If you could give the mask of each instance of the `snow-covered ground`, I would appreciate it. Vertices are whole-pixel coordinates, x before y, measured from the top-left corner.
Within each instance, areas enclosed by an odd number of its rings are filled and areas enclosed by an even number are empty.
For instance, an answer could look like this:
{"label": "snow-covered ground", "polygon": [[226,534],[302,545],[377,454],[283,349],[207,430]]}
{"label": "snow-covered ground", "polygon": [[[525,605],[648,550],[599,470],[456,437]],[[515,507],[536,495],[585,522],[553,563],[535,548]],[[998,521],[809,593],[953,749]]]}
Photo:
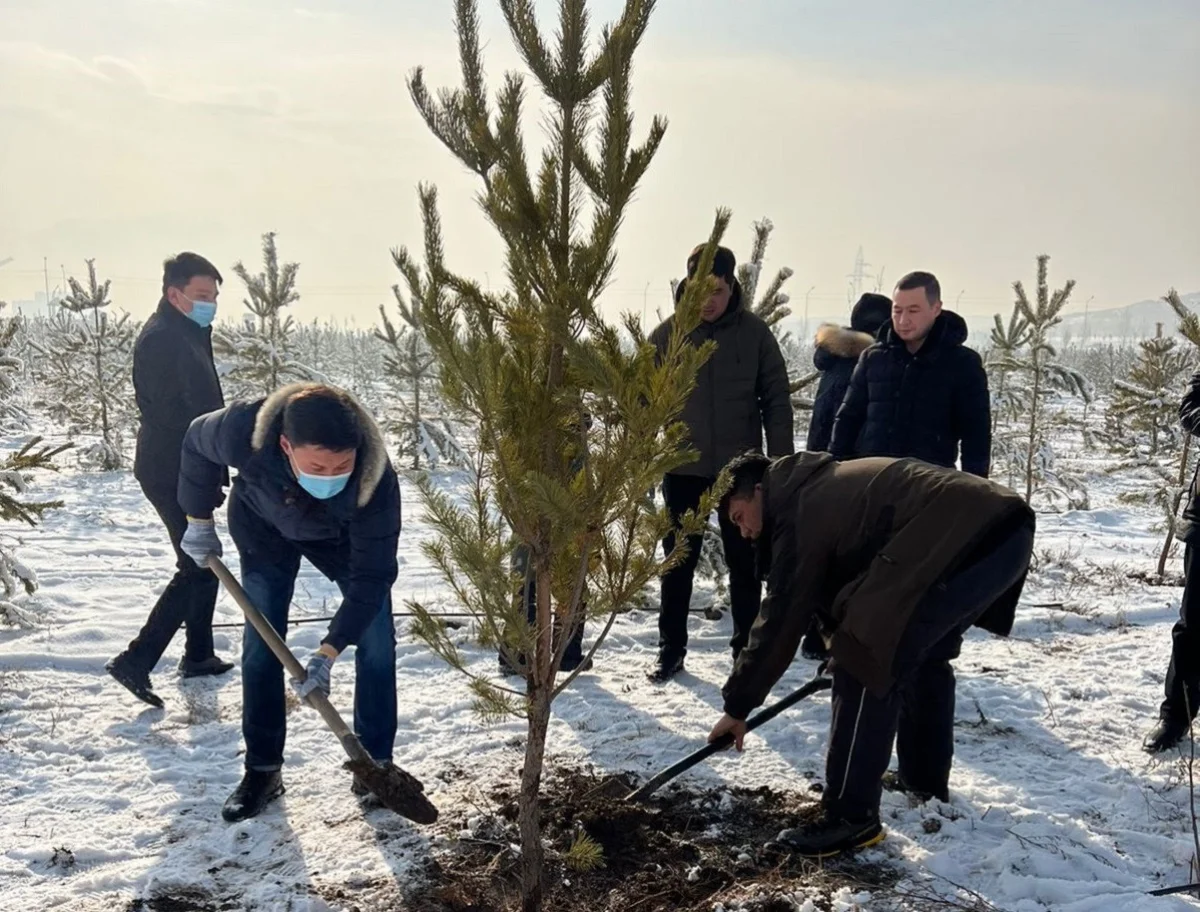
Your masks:
{"label": "snow-covered ground", "polygon": [[[175,642],[153,676],[166,710],[140,705],[104,673],[102,665],[134,635],[171,571],[172,557],[159,524],[129,473],[41,476],[35,491],[66,501],[26,538],[20,555],[41,574],[42,589],[30,604],[43,623],[35,630],[0,629],[0,910],[227,909],[267,910],[396,909],[396,892],[430,848],[430,835],[380,811],[363,816],[349,792],[339,748],[314,713],[299,707],[290,714],[285,798],[258,819],[231,826],[220,820],[220,805],[241,774],[238,671],[217,680],[179,681],[174,670],[183,642]],[[902,795],[884,795],[889,838],[874,853],[974,891],[1001,910],[1117,910],[1191,908],[1189,900],[1145,896],[1151,888],[1187,882],[1194,849],[1186,771],[1178,754],[1153,762],[1138,750],[1160,698],[1169,634],[1181,590],[1130,581],[1126,569],[1151,570],[1159,539],[1155,516],[1117,504],[1114,483],[1092,495],[1093,511],[1040,517],[1037,571],[1010,641],[972,634],[959,661],[958,737],[951,806],[912,808]],[[693,617],[688,673],[666,687],[652,687],[642,676],[657,640],[654,615],[638,612],[619,619],[595,666],[557,702],[549,762],[651,774],[700,745],[720,710],[719,688],[728,672],[728,622]],[[398,672],[401,703],[396,761],[421,777],[440,808],[483,807],[487,783],[515,776],[521,760],[521,723],[484,726],[472,715],[466,681],[433,658],[399,620]],[[687,775],[692,784],[764,785],[801,791],[822,777],[829,699],[821,694],[749,737],[746,754],[721,756]],[[437,604],[443,589],[418,549],[425,532],[415,491],[407,485],[397,605],[414,596]],[[305,565],[292,617],[328,615],[336,604],[333,587]],[[288,642],[303,660],[317,646],[325,625],[293,626]],[[343,659],[334,671],[334,703],[349,710],[353,666]],[[813,673],[812,664],[799,659],[775,693],[791,690]],[[218,653],[236,656],[242,632],[218,630]],[[237,622],[237,606],[223,596],[216,622]],[[476,668],[491,673],[495,657],[471,647]],[[925,832],[930,816],[942,817],[938,833]],[[1061,601],[1067,610],[1031,606]]]}

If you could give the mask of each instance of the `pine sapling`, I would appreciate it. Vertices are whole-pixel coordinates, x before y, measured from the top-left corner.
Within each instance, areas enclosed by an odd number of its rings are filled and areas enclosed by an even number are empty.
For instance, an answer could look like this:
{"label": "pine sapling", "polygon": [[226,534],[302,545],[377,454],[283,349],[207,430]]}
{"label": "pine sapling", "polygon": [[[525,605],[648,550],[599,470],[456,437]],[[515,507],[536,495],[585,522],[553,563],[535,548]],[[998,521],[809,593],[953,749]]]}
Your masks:
{"label": "pine sapling", "polygon": [[[437,374],[437,359],[426,337],[422,323],[422,311],[442,309],[447,290],[442,280],[427,267],[423,272],[406,247],[392,250],[393,263],[406,281],[408,299],[397,283],[392,288],[400,318],[399,325],[390,320],[384,307],[380,306],[382,327],[374,334],[387,346],[383,364],[400,416],[394,427],[400,433],[400,454],[411,460],[411,469],[420,470],[422,453],[431,469],[443,464],[465,467],[471,464],[448,419],[435,416],[428,403]],[[426,207],[422,214],[426,233],[425,244],[427,263],[442,247],[440,219],[434,206],[435,195],[424,196]]]}
{"label": "pine sapling", "polygon": [[299,263],[279,264],[274,232],[262,235],[263,272],[252,276],[240,260],[232,269],[246,287],[248,297],[242,301],[247,311],[242,325],[219,325],[213,333],[214,355],[224,362],[222,373],[232,386],[235,395],[244,397],[265,396],[287,383],[306,380],[321,381],[325,379],[320,372],[298,360],[294,319],[286,309],[301,298],[295,287]]}
{"label": "pine sapling", "polygon": [[40,356],[35,370],[48,391],[51,415],[67,424],[68,433],[93,433],[99,436],[97,443],[83,450],[83,458],[105,470],[119,469],[123,463],[123,433],[132,422],[132,352],[138,326],[129,322],[127,313],[114,318],[108,310],[110,281],[97,282],[95,260],[86,260],[89,275],[87,288],[72,276],[68,279],[70,292],[61,302],[61,310],[50,322],[44,342],[33,346]]}
{"label": "pine sapling", "polygon": [[1031,502],[1036,491],[1042,493],[1053,502],[1064,502],[1068,506],[1082,508],[1087,505],[1086,489],[1079,481],[1057,469],[1055,453],[1050,441],[1053,425],[1063,423],[1063,418],[1049,407],[1051,394],[1065,393],[1089,402],[1095,397],[1091,384],[1080,372],[1059,362],[1056,350],[1049,340],[1051,331],[1061,323],[1061,314],[1075,285],[1071,279],[1060,289],[1050,292],[1047,277],[1049,256],[1038,256],[1036,300],[1030,301],[1020,280],[1012,284],[1016,299],[1012,316],[1006,328],[997,315],[992,337],[993,351],[990,361],[991,369],[1007,372],[1005,394],[1011,404],[1013,423],[1022,426],[1018,435],[1000,434],[1000,455],[1008,457],[1011,474],[1019,474],[1027,501]]}
{"label": "pine sapling", "polygon": [[[424,475],[420,486],[434,537],[425,549],[457,600],[475,617],[480,641],[512,658],[522,653],[523,692],[474,673],[443,627],[419,604],[417,631],[441,657],[470,676],[477,709],[486,717],[521,715],[528,723],[518,799],[522,910],[537,912],[547,897],[539,799],[552,703],[574,675],[558,681],[559,667],[572,633],[587,617],[607,619],[593,653],[620,611],[626,610],[646,584],[682,558],[682,547],[664,561],[656,548],[672,525],[666,512],[647,509],[645,494],[663,475],[695,459],[678,418],[711,346],[693,347],[685,336],[699,324],[701,302],[711,294],[712,280],[695,282],[676,308],[674,331],[665,353],[657,353],[634,314],[625,318],[626,339],[601,316],[596,303],[615,272],[615,239],[634,193],[663,137],[666,123],[655,118],[642,145],[634,145],[630,104],[631,64],[654,5],[650,0],[626,0],[620,18],[592,40],[585,0],[561,0],[559,28],[550,45],[537,25],[533,0],[500,0],[508,31],[547,104],[545,142],[532,160],[525,142],[525,78],[508,73],[494,104],[485,85],[476,0],[455,0],[462,87],[431,93],[419,68],[408,82],[412,96],[429,129],[481,183],[480,206],[505,249],[508,288],[493,291],[448,269],[441,249],[427,244],[426,267],[450,292],[421,309],[421,324],[439,365],[439,388],[448,405],[478,426],[479,449],[466,504],[453,499]],[[527,574],[537,596],[533,624],[526,620],[521,578],[509,571],[509,557],[518,546],[528,555]],[[698,273],[706,277],[729,215],[722,212]],[[694,512],[682,523],[685,536],[703,527]],[[436,211],[434,191],[422,188],[424,211]],[[700,506],[705,515],[715,507],[713,494]]]}
{"label": "pine sapling", "polygon": [[[17,353],[18,335],[24,327],[24,320],[18,316],[13,317],[0,317],[0,426],[24,426],[30,417],[18,398],[19,387],[25,374],[25,364]],[[7,307],[7,303],[0,301],[0,311]]]}
{"label": "pine sapling", "polygon": [[[40,437],[34,437],[26,442],[19,450],[9,453],[0,464],[0,522],[36,527],[41,521],[45,512],[63,506],[61,501],[34,500],[29,498],[28,485],[30,474],[39,470],[57,471],[52,459],[73,446],[69,443],[56,446],[42,446]],[[16,542],[0,540],[0,615],[10,623],[31,626],[34,620],[19,604],[21,597],[31,595],[37,590],[38,584],[36,573],[16,557]]]}

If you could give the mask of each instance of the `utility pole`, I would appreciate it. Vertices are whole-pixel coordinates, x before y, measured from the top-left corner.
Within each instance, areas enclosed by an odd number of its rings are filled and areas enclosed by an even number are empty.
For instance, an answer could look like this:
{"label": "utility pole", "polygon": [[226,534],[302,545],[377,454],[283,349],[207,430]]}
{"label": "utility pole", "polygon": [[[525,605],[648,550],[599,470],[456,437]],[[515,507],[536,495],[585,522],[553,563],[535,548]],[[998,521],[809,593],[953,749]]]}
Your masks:
{"label": "utility pole", "polygon": [[48,280],[48,261],[46,257],[43,257],[44,272],[45,294],[47,309],[47,315],[52,317],[52,309],[50,301],[50,292]]}
{"label": "utility pole", "polygon": [[1088,324],[1090,303],[1094,296],[1090,296],[1085,303],[1084,321],[1083,332],[1083,344],[1086,346],[1089,340],[1089,333]]}
{"label": "utility pole", "polygon": [[809,299],[812,293],[815,289],[815,284],[806,291],[805,296],[803,331],[804,338],[807,340],[809,335]]}
{"label": "utility pole", "polygon": [[846,277],[851,280],[850,290],[851,296],[851,305],[861,297],[864,279],[868,276],[867,269],[870,268],[870,264],[864,261],[863,249],[860,244],[857,251],[853,272]]}

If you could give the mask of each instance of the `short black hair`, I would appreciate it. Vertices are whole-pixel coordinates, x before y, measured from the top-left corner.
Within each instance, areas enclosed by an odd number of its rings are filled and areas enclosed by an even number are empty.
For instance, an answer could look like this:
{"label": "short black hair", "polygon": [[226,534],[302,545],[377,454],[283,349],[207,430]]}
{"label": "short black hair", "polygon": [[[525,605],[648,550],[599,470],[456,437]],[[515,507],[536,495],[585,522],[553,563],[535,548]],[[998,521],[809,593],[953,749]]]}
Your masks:
{"label": "short black hair", "polygon": [[757,485],[761,484],[771,463],[770,459],[760,452],[751,450],[743,453],[733,458],[726,467],[731,479],[730,487],[722,498],[720,506],[721,512],[727,514],[732,499],[749,499],[753,497]]}
{"label": "short black hair", "polygon": [[213,278],[220,285],[223,281],[221,274],[209,260],[197,254],[185,251],[164,261],[162,291],[165,296],[169,287],[182,289],[195,277],[200,276]]}
{"label": "short black hair", "polygon": [[294,393],[283,407],[282,432],[292,446],[315,446],[335,452],[355,451],[362,445],[363,435],[358,409],[348,393],[336,387],[323,384],[312,384]]}
{"label": "short black hair", "polygon": [[[721,246],[717,246],[714,251],[713,262],[711,272],[713,276],[724,279],[728,285],[733,286],[736,279],[736,258],[731,249]],[[687,275],[689,279],[694,278],[706,245],[703,243],[696,246],[688,257],[687,264]]]}
{"label": "short black hair", "polygon": [[908,291],[918,289],[923,289],[928,303],[932,305],[941,302],[941,288],[937,279],[931,272],[915,271],[909,273],[900,279],[896,286],[896,290]]}

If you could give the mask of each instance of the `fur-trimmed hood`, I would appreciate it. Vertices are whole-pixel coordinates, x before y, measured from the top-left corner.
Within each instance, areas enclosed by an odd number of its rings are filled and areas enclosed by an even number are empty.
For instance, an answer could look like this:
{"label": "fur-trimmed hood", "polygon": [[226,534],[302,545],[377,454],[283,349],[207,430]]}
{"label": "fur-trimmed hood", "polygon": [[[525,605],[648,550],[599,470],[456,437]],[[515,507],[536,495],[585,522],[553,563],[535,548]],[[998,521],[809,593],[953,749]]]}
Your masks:
{"label": "fur-trimmed hood", "polygon": [[815,339],[816,347],[824,350],[835,357],[856,359],[877,340],[867,333],[825,322],[818,328]]}
{"label": "fur-trimmed hood", "polygon": [[[357,453],[358,494],[356,504],[361,509],[369,503],[386,470],[390,460],[385,441],[376,421],[353,395],[343,390],[356,411],[363,434],[363,441]],[[253,451],[258,452],[279,436],[283,410],[287,402],[296,394],[319,384],[300,382],[282,387],[263,400],[255,420],[251,442]]]}

